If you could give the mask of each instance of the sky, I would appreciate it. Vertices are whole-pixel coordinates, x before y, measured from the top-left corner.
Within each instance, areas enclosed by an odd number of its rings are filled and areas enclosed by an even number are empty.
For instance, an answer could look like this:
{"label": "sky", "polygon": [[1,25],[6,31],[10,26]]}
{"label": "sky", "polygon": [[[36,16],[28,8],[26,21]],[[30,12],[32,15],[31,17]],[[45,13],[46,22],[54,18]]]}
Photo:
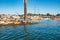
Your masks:
{"label": "sky", "polygon": [[[36,14],[40,14],[38,13],[43,14],[49,13],[52,14],[56,14],[60,13],[60,0],[27,0],[27,12],[30,13],[34,14],[34,8],[36,8]],[[22,0],[0,0],[0,14],[23,14],[24,12],[24,1]],[[39,9],[39,10],[38,11],[38,9]]]}

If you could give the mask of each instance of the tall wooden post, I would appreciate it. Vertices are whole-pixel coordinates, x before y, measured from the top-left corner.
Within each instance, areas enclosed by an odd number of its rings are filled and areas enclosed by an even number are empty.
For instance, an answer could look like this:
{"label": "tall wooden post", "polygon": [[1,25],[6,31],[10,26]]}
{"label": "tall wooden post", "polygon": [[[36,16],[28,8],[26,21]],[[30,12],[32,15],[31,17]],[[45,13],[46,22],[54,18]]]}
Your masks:
{"label": "tall wooden post", "polygon": [[26,25],[27,21],[27,0],[24,0],[24,22]]}

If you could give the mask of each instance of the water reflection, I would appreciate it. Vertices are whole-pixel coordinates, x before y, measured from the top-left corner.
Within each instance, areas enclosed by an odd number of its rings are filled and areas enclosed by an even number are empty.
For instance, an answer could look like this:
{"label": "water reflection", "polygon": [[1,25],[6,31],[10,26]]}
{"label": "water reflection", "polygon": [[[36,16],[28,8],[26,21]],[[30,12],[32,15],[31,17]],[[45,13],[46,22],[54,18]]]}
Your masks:
{"label": "water reflection", "polygon": [[27,25],[24,25],[24,30],[26,35],[24,39],[25,40],[29,40],[29,33],[28,32]]}
{"label": "water reflection", "polygon": [[24,30],[26,34],[28,34],[27,25],[24,25]]}

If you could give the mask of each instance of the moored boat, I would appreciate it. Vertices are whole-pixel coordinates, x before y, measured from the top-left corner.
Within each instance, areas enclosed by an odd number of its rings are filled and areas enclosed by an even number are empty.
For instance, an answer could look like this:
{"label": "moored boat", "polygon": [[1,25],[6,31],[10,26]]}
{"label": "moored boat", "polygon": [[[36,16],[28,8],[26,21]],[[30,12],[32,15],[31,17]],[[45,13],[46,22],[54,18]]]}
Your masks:
{"label": "moored boat", "polygon": [[45,18],[42,20],[51,20],[51,18]]}
{"label": "moored boat", "polygon": [[42,20],[44,18],[40,17],[31,17],[31,20]]}
{"label": "moored boat", "polygon": [[53,20],[60,20],[60,18],[55,18],[57,17],[53,18]]}

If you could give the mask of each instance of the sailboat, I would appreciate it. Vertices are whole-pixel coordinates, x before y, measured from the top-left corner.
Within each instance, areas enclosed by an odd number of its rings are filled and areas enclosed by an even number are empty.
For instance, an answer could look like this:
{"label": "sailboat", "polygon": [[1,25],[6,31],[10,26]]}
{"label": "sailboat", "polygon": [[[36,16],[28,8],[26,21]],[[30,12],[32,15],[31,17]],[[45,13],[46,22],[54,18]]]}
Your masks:
{"label": "sailboat", "polygon": [[[44,18],[40,17],[40,15],[38,15],[38,16],[34,15],[35,16],[31,17],[31,20],[42,20]],[[37,14],[36,13],[36,5],[35,3],[34,10],[34,14]],[[38,13],[40,14],[39,11],[39,7],[38,9]]]}
{"label": "sailboat", "polygon": [[33,16],[35,17],[31,17],[31,20],[42,20],[44,18],[37,16]]}

